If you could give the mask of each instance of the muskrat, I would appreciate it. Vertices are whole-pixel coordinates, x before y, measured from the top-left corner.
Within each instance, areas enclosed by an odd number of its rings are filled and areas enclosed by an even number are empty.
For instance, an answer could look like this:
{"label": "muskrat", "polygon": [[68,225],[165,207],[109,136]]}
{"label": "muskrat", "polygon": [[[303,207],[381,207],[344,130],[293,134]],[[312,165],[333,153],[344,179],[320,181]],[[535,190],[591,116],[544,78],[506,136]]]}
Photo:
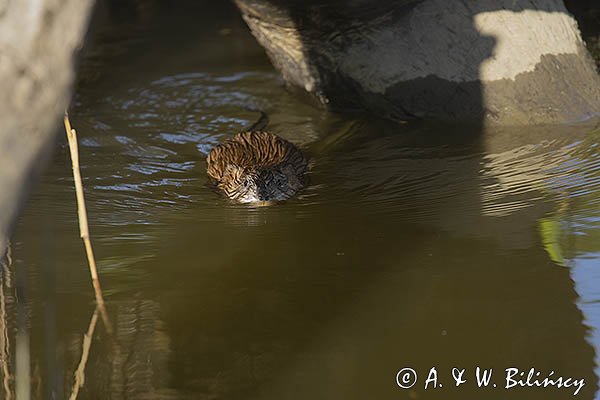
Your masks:
{"label": "muskrat", "polygon": [[307,159],[295,145],[276,135],[262,130],[249,130],[240,133],[214,148],[207,157],[207,172],[214,184],[225,196],[234,201],[242,203],[260,203],[286,200],[292,197],[304,187],[307,168]]}

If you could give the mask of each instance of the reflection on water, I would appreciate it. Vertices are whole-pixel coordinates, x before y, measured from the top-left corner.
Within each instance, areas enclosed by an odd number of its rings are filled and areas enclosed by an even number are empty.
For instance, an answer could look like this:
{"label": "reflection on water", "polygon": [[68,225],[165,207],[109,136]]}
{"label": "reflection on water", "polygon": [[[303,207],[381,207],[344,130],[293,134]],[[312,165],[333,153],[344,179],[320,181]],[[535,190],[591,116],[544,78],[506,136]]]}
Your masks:
{"label": "reflection on water", "polygon": [[[600,137],[600,130],[590,136],[576,147],[580,150],[576,152],[573,162],[561,164],[558,168],[569,169],[570,173],[562,178],[553,180],[561,189],[562,196],[555,206],[554,211],[540,221],[540,232],[548,254],[557,265],[568,267],[578,296],[577,305],[584,317],[584,324],[590,327],[586,338],[594,348],[595,374],[600,377],[600,310],[599,306],[600,298],[600,192],[596,189],[600,181],[600,154],[597,150]],[[600,393],[597,389],[595,397],[600,397]],[[586,165],[586,168],[577,168],[578,165]]]}
{"label": "reflection on water", "polygon": [[[114,333],[110,334],[100,320],[94,323],[93,294],[78,233],[75,198],[67,146],[64,140],[29,203],[13,241],[13,267],[2,269],[0,362],[3,394],[14,391],[16,337],[28,331],[32,398],[63,398],[70,395],[91,320],[95,325],[79,398],[258,399],[527,398],[536,399],[571,398],[572,392],[561,389],[477,389],[472,382],[474,367],[531,369],[586,379],[580,398],[594,398],[597,387],[600,319],[597,312],[600,257],[600,134],[594,122],[572,126],[480,131],[473,127],[418,123],[396,125],[363,117],[334,115],[319,111],[286,92],[262,53],[236,17],[183,28],[187,39],[181,39],[172,25],[154,26],[148,9],[137,28],[109,25],[97,33],[99,45],[86,59],[71,116],[81,138],[81,160],[92,236]],[[206,186],[205,156],[213,146],[256,120],[258,108],[269,113],[272,130],[302,146],[311,158],[310,184],[297,199],[270,208],[232,205]],[[407,392],[395,384],[396,371],[409,366],[420,372],[419,384]],[[424,391],[424,375],[432,365],[438,368],[445,389]],[[452,389],[451,367],[467,368],[471,384]],[[16,280],[22,279],[26,298],[15,295]]]}

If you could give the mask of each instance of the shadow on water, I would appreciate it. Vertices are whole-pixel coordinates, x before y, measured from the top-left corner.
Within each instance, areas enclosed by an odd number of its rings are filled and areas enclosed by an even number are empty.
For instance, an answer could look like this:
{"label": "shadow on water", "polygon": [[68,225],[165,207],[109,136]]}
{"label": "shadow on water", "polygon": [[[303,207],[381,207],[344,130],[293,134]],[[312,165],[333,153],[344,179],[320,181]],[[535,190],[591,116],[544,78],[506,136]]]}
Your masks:
{"label": "shadow on water", "polygon": [[[563,398],[573,393],[565,389],[478,390],[473,383],[456,389],[424,390],[422,384],[429,368],[436,365],[445,388],[452,385],[450,368],[466,368],[472,380],[475,367],[492,368],[500,376],[507,367],[520,367],[587,379],[579,398],[594,398],[597,341],[596,292],[591,284],[599,260],[593,238],[597,237],[600,184],[599,135],[594,125],[486,130],[481,127],[416,122],[403,125],[318,111],[288,94],[230,6],[213,5],[230,17],[206,19],[206,24],[182,27],[186,40],[174,28],[179,20],[194,20],[191,10],[168,23],[146,14],[138,25],[123,27],[119,18],[97,28],[97,45],[84,61],[72,117],[81,138],[81,159],[92,233],[103,286],[117,339],[123,351],[115,353],[105,329],[96,329],[80,398],[346,399],[429,398]],[[26,273],[33,398],[63,398],[70,391],[94,302],[78,233],[68,151],[63,143],[20,223],[14,243],[14,268]],[[271,115],[272,130],[302,145],[311,157],[310,185],[299,198],[276,207],[254,208],[229,204],[206,187],[204,158],[209,149],[257,117],[248,105],[264,108]],[[403,367],[416,368],[421,379],[411,392],[399,390],[394,375]],[[7,326],[16,327],[17,312],[9,295]],[[170,7],[158,2],[157,16]],[[3,271],[0,289],[8,290]]]}

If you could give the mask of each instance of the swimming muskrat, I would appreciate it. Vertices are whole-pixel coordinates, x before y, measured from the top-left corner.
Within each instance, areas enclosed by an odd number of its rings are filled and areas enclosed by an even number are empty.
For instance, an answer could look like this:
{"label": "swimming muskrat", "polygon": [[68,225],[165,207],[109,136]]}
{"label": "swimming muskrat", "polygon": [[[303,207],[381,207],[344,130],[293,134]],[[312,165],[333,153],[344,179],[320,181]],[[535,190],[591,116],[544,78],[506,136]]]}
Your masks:
{"label": "swimming muskrat", "polygon": [[222,191],[229,199],[243,203],[268,202],[286,200],[294,196],[298,191],[304,187],[307,168],[307,159],[295,145],[276,135],[262,130],[249,130],[237,134],[236,136],[219,145],[210,152],[207,158],[207,172],[216,187]]}

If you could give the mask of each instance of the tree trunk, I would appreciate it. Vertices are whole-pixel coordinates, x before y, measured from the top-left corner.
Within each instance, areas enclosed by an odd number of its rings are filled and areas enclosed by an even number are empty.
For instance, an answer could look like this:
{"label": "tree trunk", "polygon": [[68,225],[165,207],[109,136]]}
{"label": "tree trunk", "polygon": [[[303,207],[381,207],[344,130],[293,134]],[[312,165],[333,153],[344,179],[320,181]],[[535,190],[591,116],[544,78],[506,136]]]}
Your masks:
{"label": "tree trunk", "polygon": [[57,132],[58,122],[68,104],[74,75],[74,54],[81,44],[86,30],[93,0],[20,0],[16,1],[0,1],[0,249],[4,249],[9,229],[22,202],[25,188],[31,174],[48,148],[53,135]]}
{"label": "tree trunk", "polygon": [[303,89],[333,108],[362,108],[383,116],[398,119],[428,117],[510,125],[560,123],[581,120],[600,113],[600,79],[581,39],[576,22],[565,8],[562,0],[395,0],[331,0],[327,1],[271,0],[235,0],[250,28],[288,84]]}

